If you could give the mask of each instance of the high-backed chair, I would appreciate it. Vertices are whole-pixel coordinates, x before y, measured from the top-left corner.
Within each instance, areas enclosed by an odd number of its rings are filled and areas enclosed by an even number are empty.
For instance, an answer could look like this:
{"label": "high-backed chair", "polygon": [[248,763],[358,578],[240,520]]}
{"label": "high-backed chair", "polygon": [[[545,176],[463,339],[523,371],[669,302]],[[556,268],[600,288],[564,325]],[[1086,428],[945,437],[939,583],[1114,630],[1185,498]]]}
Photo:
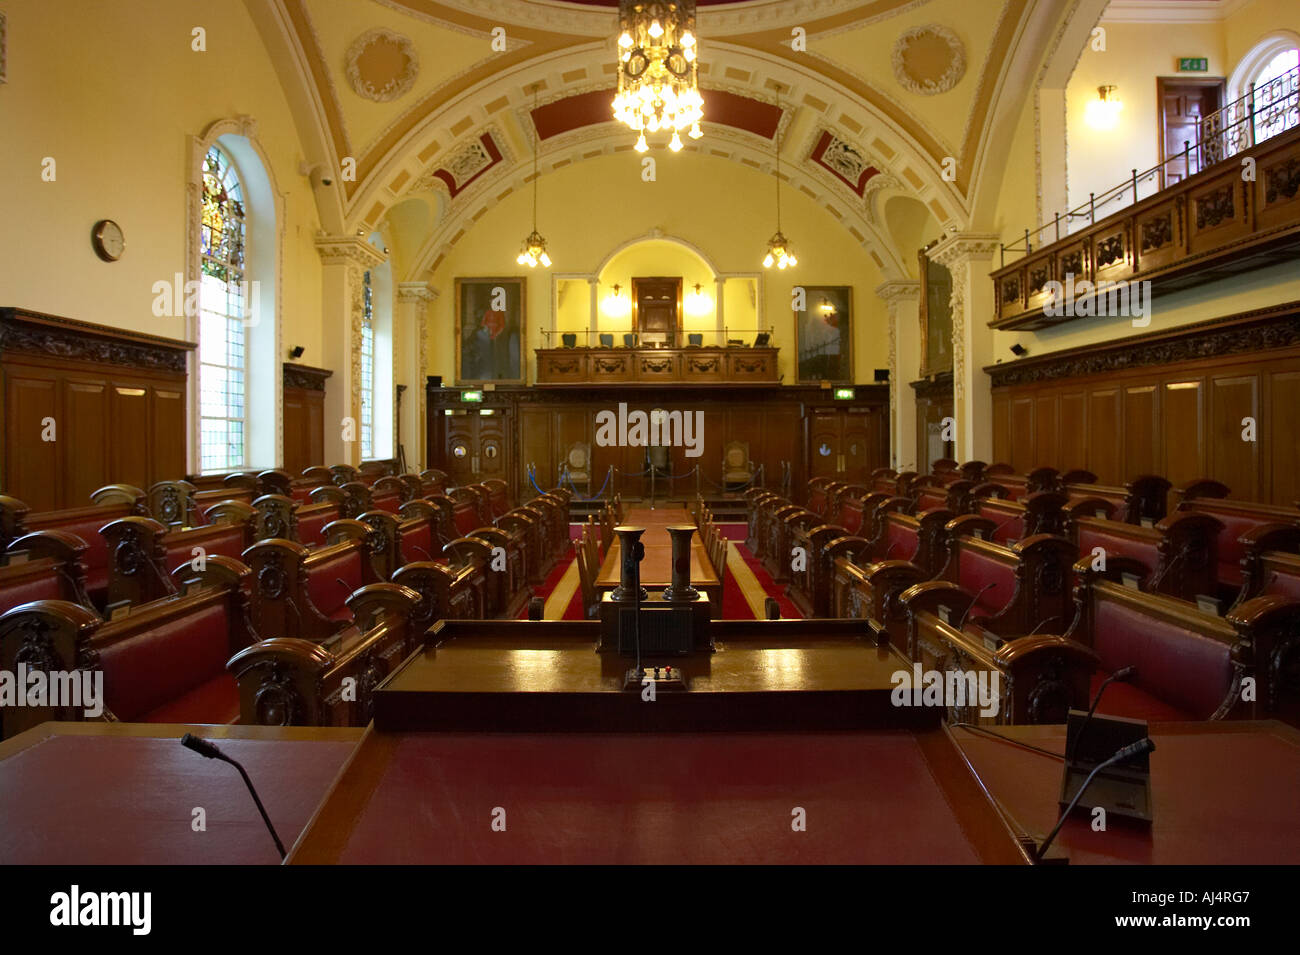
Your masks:
{"label": "high-backed chair", "polygon": [[735,490],[749,483],[753,479],[754,467],[749,455],[749,446],[746,442],[732,441],[724,445],[723,464],[723,480],[724,490]]}
{"label": "high-backed chair", "polygon": [[576,333],[562,333],[561,338],[562,346],[565,348],[576,348],[577,338]]}
{"label": "high-backed chair", "polygon": [[704,337],[702,333],[688,333],[687,337],[688,347],[701,347],[703,344],[703,339]]}
{"label": "high-backed chair", "polygon": [[569,447],[565,460],[569,478],[574,487],[580,489],[585,496],[590,496],[591,474],[590,445],[584,442],[576,442]]}
{"label": "high-backed chair", "polygon": [[612,333],[600,333],[598,336],[599,343],[601,347],[610,348],[614,347],[614,337]]}

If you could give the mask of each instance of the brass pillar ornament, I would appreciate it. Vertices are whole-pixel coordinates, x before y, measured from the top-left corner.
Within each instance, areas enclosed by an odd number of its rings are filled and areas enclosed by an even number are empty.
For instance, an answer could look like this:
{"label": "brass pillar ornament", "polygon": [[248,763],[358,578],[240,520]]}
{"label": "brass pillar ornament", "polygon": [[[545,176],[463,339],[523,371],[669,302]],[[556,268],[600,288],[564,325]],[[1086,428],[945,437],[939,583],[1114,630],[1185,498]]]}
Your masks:
{"label": "brass pillar ornament", "polygon": [[691,540],[697,528],[693,525],[674,525],[666,528],[671,538],[672,553],[671,583],[663,592],[663,599],[670,602],[685,602],[699,600],[700,594],[691,584]]}

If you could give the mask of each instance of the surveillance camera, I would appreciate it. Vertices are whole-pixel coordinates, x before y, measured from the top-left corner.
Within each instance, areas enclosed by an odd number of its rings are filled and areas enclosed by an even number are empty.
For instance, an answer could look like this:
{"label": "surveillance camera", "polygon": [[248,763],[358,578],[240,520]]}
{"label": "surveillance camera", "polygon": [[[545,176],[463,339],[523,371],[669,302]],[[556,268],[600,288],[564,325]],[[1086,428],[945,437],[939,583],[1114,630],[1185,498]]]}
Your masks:
{"label": "surveillance camera", "polygon": [[331,186],[333,181],[331,177],[327,176],[322,176],[320,181],[323,186],[327,187]]}

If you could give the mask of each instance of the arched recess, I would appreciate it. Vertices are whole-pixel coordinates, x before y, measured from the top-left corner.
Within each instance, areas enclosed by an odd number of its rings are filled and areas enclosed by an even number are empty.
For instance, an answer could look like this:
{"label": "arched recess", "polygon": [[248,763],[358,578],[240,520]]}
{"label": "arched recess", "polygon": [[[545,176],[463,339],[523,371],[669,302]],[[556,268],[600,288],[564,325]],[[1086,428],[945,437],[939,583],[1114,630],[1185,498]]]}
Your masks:
{"label": "arched recess", "polygon": [[[257,122],[248,115],[214,121],[198,136],[189,137],[190,152],[187,172],[186,235],[186,290],[199,289],[201,281],[201,228],[204,159],[212,145],[219,145],[230,157],[243,186],[247,209],[246,264],[248,315],[245,325],[247,369],[245,383],[246,447],[245,470],[279,467],[283,460],[283,400],[281,346],[282,249],[285,224],[284,197],[276,183],[273,168],[259,140]],[[196,350],[189,356],[187,410],[189,442],[186,454],[190,473],[201,472],[200,447],[199,356]],[[200,315],[186,304],[186,324],[189,340],[200,342]],[[202,300],[186,295],[186,302]]]}
{"label": "arched recess", "polygon": [[1230,102],[1245,95],[1252,80],[1277,54],[1287,50],[1300,49],[1300,35],[1293,30],[1280,29],[1271,32],[1260,38],[1242,58],[1233,69],[1227,81],[1227,98]]}
{"label": "arched recess", "polygon": [[[932,240],[940,236],[939,227],[929,209],[920,201],[908,195],[898,194],[889,197],[882,202],[884,222],[889,235],[896,248],[918,250]],[[909,278],[918,278],[918,264],[915,252],[910,258],[904,260],[903,265]]]}

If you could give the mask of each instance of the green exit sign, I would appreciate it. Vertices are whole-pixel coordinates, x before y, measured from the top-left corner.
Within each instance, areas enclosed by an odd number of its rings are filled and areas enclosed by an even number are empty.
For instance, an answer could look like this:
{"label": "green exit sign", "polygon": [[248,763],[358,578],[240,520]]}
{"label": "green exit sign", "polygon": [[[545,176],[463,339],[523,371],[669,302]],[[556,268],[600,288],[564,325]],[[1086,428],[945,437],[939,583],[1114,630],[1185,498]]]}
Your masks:
{"label": "green exit sign", "polygon": [[1200,57],[1184,57],[1178,59],[1178,72],[1208,72],[1208,58]]}
{"label": "green exit sign", "polygon": [[483,402],[483,392],[478,390],[471,390],[461,392],[461,398],[462,402]]}
{"label": "green exit sign", "polygon": [[855,390],[852,388],[836,388],[834,391],[834,398],[841,400],[852,400],[855,396]]}

